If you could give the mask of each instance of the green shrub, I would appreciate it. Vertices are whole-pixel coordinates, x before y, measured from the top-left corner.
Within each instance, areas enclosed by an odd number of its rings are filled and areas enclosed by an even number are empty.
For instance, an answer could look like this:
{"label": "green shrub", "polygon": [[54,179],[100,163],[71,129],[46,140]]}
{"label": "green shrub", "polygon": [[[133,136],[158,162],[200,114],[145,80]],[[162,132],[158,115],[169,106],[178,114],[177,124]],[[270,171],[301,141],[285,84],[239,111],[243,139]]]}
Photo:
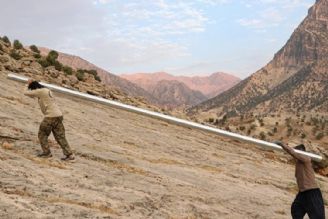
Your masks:
{"label": "green shrub", "polygon": [[85,75],[84,71],[82,71],[78,70],[76,74],[76,76],[79,81],[83,81],[84,79],[84,75],[85,77],[84,73]]}
{"label": "green shrub", "polygon": [[47,59],[43,58],[42,58],[38,60],[38,63],[44,68],[51,66],[51,62],[50,64]]}
{"label": "green shrub", "polygon": [[239,130],[243,131],[244,129],[245,131],[245,126],[239,126]]}
{"label": "green shrub", "polygon": [[53,64],[53,66],[54,66],[56,70],[61,71],[63,67],[63,66],[59,61],[55,60]]}
{"label": "green shrub", "polygon": [[12,51],[11,49],[10,56],[16,60],[20,60],[22,57],[17,51],[13,49]]}
{"label": "green shrub", "polygon": [[31,51],[36,52],[34,53],[40,54],[40,51],[37,46],[33,45],[30,46]]}
{"label": "green shrub", "polygon": [[14,40],[13,45],[14,49],[19,50],[19,49],[23,49],[23,47],[22,42],[21,44],[19,40]]}
{"label": "green shrub", "polygon": [[2,41],[10,45],[11,45],[11,43],[8,37],[7,36],[3,36],[5,37],[2,37]]}
{"label": "green shrub", "polygon": [[214,122],[214,118],[209,118],[208,121],[209,123],[213,123]]}
{"label": "green shrub", "polygon": [[306,135],[305,133],[302,133],[300,137],[303,139],[307,136]]}
{"label": "green shrub", "polygon": [[59,55],[57,51],[52,50],[48,53],[48,57],[51,59],[56,60],[57,59]]}
{"label": "green shrub", "polygon": [[64,66],[62,70],[63,70],[66,75],[72,75],[73,73],[73,69],[72,68],[68,66]]}
{"label": "green shrub", "polygon": [[48,53],[48,54],[46,58],[47,60],[50,64],[51,65],[55,65],[53,66],[57,65],[56,62],[58,57],[58,53],[56,51],[52,50]]}
{"label": "green shrub", "polygon": [[40,59],[42,56],[40,54],[37,53],[33,55],[35,57],[33,58]]}

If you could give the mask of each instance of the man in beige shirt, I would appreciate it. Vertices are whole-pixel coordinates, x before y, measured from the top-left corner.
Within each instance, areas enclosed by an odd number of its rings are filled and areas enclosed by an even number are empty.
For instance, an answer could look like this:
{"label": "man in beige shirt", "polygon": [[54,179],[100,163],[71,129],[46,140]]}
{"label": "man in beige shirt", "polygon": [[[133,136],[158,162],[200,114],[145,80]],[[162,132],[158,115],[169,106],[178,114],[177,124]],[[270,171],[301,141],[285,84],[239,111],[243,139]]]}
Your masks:
{"label": "man in beige shirt", "polygon": [[315,174],[314,170],[312,166],[311,158],[301,154],[295,152],[294,148],[301,151],[306,151],[305,146],[301,144],[293,148],[289,147],[281,142],[277,141],[275,143],[281,146],[288,153],[295,158],[296,163],[295,174],[296,179],[299,191],[293,203],[291,208],[291,212],[293,219],[302,219],[307,213],[310,219],[325,219],[325,211],[323,199],[320,189],[319,189],[315,180]]}
{"label": "man in beige shirt", "polygon": [[48,143],[48,138],[51,133],[52,132],[56,140],[61,147],[65,156],[61,160],[74,160],[74,156],[66,139],[65,134],[65,129],[63,123],[63,116],[61,111],[57,105],[51,91],[43,86],[37,81],[29,80],[27,89],[25,90],[24,95],[33,98],[38,98],[38,102],[40,106],[41,110],[44,115],[44,118],[40,125],[38,136],[43,152],[37,156],[40,157],[47,158],[52,156]]}

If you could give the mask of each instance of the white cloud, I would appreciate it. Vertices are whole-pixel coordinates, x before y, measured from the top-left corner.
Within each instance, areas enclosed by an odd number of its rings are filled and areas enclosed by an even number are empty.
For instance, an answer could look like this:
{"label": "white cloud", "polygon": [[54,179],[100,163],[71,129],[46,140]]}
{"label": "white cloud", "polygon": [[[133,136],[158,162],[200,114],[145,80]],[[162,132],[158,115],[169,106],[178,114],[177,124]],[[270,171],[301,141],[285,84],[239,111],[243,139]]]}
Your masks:
{"label": "white cloud", "polygon": [[284,22],[287,17],[297,8],[302,7],[308,7],[312,4],[311,0],[250,0],[242,2],[246,8],[254,8],[256,4],[257,7],[262,9],[255,12],[255,16],[250,18],[241,18],[236,21],[242,26],[248,27],[256,29],[262,29],[264,30],[269,27],[276,26]]}

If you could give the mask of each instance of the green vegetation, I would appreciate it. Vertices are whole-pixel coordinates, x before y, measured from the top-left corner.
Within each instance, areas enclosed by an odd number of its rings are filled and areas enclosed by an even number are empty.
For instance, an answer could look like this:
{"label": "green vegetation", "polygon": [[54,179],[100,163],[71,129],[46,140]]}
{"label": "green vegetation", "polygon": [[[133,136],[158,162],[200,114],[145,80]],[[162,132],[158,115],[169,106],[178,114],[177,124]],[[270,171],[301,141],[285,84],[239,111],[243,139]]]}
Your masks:
{"label": "green vegetation", "polygon": [[84,80],[85,72],[83,70],[79,69],[76,74],[76,76],[79,81],[83,81]]}
{"label": "green vegetation", "polygon": [[40,58],[38,61],[38,62],[43,68],[47,68],[48,67],[52,65],[46,60],[48,59],[45,58]]}
{"label": "green vegetation", "polygon": [[11,43],[8,37],[6,36],[5,36],[1,38],[1,40],[9,45],[11,45]]}
{"label": "green vegetation", "polygon": [[73,69],[71,67],[67,66],[63,66],[62,70],[63,70],[66,75],[72,75],[73,73]]}
{"label": "green vegetation", "polygon": [[100,76],[99,78],[98,73],[97,71],[93,69],[89,70],[83,69],[78,69],[77,72],[77,76],[78,74],[81,79],[81,80],[85,80],[84,79],[85,74],[89,74],[93,75],[95,80],[100,81],[101,81]]}
{"label": "green vegetation", "polygon": [[31,51],[36,52],[34,53],[40,54],[40,51],[37,46],[33,45],[30,46]]}
{"label": "green vegetation", "polygon": [[[47,57],[43,58],[39,58],[38,62],[45,68],[49,67],[50,66],[54,66],[56,70],[61,71],[63,67],[63,65],[57,60],[58,56],[58,53],[55,51],[53,50],[48,53]],[[37,57],[39,57],[38,55]]]}
{"label": "green vegetation", "polygon": [[53,64],[53,66],[54,66],[56,70],[61,71],[63,67],[63,66],[59,61],[55,60]]}
{"label": "green vegetation", "polygon": [[40,59],[42,56],[40,54],[37,53],[33,55],[35,57],[33,58]]}
{"label": "green vegetation", "polygon": [[22,57],[15,49],[11,50],[10,55],[10,56],[16,60],[20,60]]}
{"label": "green vegetation", "polygon": [[59,56],[57,52],[53,50],[51,50],[48,54],[46,58],[46,59],[50,64],[51,65],[55,65],[55,63],[57,60],[58,56]]}
{"label": "green vegetation", "polygon": [[21,44],[19,40],[14,40],[13,45],[14,49],[19,50],[19,49],[23,49],[23,47],[22,42]]}

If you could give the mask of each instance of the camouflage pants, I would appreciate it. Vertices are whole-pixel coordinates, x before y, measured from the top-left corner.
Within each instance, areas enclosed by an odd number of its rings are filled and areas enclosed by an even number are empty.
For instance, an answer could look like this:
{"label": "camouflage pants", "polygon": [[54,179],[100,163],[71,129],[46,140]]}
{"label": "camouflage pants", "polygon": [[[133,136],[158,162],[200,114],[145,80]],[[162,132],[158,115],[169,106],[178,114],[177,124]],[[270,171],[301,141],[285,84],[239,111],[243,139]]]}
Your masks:
{"label": "camouflage pants", "polygon": [[72,152],[68,143],[65,136],[65,129],[63,123],[63,118],[62,116],[60,117],[45,117],[41,123],[40,126],[38,136],[42,149],[44,153],[49,153],[50,149],[48,143],[48,138],[51,133],[52,132],[56,140],[61,147],[63,151],[64,155],[68,155],[72,154]]}

